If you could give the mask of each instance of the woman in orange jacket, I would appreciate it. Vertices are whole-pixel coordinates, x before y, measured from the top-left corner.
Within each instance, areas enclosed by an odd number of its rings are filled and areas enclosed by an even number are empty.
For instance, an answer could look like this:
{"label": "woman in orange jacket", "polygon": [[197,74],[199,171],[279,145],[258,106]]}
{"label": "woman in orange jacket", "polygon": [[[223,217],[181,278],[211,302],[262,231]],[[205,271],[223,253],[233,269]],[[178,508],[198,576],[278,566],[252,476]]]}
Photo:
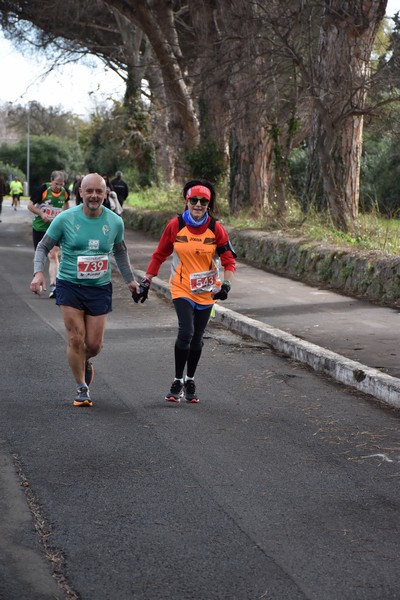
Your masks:
{"label": "woman in orange jacket", "polygon": [[[199,403],[194,377],[203,347],[203,335],[216,299],[224,300],[228,297],[235,268],[236,255],[230,243],[226,229],[212,216],[215,208],[215,191],[210,181],[200,179],[190,181],[183,187],[183,194],[186,204],[184,213],[170,220],[165,229],[148,265],[145,278],[141,282],[141,294],[134,300],[143,302],[147,297],[152,278],[157,275],[161,264],[172,254],[171,276],[169,281],[172,299],[177,314],[179,327],[174,349],[175,359],[175,378],[165,399],[172,402],[179,402],[184,397],[188,403]],[[222,284],[219,278],[219,263],[224,268],[224,274]],[[184,379],[185,366],[186,374]]]}

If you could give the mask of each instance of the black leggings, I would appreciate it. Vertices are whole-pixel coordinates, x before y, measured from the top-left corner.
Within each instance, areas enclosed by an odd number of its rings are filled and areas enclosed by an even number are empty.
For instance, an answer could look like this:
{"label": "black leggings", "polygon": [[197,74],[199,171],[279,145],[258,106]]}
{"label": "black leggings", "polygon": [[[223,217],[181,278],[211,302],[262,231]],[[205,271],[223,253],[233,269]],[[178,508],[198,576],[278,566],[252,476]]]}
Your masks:
{"label": "black leggings", "polygon": [[187,376],[193,378],[200,358],[203,345],[203,335],[211,314],[212,306],[200,310],[192,306],[190,302],[183,298],[173,299],[173,303],[177,314],[179,327],[178,334],[175,344],[175,377],[181,379],[183,376],[184,369],[187,362]]}

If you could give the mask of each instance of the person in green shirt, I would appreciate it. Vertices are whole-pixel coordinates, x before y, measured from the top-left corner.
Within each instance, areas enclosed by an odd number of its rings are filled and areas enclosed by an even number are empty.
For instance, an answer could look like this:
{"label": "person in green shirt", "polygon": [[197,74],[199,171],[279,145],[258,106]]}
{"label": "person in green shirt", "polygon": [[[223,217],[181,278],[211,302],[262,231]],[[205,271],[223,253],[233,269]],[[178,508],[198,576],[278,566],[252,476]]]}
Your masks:
{"label": "person in green shirt", "polygon": [[[65,177],[64,171],[52,171],[50,178],[50,182],[42,184],[32,195],[27,207],[35,216],[32,223],[33,244],[35,249],[47,231],[52,221],[61,211],[69,208],[69,192],[64,186]],[[49,275],[50,281],[49,298],[55,298],[56,288],[56,279],[59,262],[59,249],[56,244],[49,254]]]}
{"label": "person in green shirt", "polygon": [[118,268],[131,294],[140,294],[140,287],[134,278],[124,238],[124,224],[121,218],[103,205],[106,194],[106,185],[104,180],[98,173],[90,173],[82,179],[80,191],[83,202],[55,217],[36,249],[34,261],[34,276],[30,286],[33,293],[40,294],[42,288],[46,291],[46,281],[43,273],[47,255],[56,243],[60,244],[62,251],[56,286],[56,302],[61,308],[67,335],[67,354],[69,365],[77,384],[74,406],[93,406],[88,387],[93,381],[94,370],[91,359],[99,354],[102,347],[107,316],[112,310],[111,254],[113,254]]}

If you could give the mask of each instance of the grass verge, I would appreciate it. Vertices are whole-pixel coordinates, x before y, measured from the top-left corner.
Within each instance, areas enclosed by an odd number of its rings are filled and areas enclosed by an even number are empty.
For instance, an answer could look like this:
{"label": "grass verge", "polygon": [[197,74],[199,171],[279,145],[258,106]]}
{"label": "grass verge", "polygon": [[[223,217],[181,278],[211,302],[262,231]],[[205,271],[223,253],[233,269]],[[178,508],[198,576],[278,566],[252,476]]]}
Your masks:
{"label": "grass verge", "polygon": [[[301,237],[315,242],[347,248],[366,250],[375,250],[390,254],[400,254],[400,219],[392,218],[385,218],[376,213],[360,214],[353,236],[334,229],[327,215],[312,211],[306,214],[302,213],[297,203],[293,201],[288,205],[286,214],[284,219],[279,219],[271,213],[255,219],[247,210],[236,216],[229,215],[228,203],[224,200],[218,199],[218,216],[225,225],[241,229],[255,229],[277,233],[290,237]],[[150,210],[179,212],[183,210],[184,204],[180,188],[172,185],[167,185],[162,188],[152,188],[136,193],[130,194],[127,204],[139,210]]]}

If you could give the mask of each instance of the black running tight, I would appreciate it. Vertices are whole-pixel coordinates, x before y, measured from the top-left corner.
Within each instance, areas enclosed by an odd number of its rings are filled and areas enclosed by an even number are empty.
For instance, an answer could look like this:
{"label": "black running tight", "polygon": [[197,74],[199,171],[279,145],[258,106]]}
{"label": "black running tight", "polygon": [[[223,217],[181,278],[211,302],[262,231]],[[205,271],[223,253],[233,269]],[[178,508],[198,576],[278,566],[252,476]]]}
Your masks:
{"label": "black running tight", "polygon": [[200,310],[192,306],[190,302],[183,298],[172,300],[177,314],[179,327],[178,334],[175,344],[175,378],[182,379],[185,366],[187,363],[187,376],[193,378],[200,358],[203,345],[203,335],[211,314],[212,307],[205,308]]}

